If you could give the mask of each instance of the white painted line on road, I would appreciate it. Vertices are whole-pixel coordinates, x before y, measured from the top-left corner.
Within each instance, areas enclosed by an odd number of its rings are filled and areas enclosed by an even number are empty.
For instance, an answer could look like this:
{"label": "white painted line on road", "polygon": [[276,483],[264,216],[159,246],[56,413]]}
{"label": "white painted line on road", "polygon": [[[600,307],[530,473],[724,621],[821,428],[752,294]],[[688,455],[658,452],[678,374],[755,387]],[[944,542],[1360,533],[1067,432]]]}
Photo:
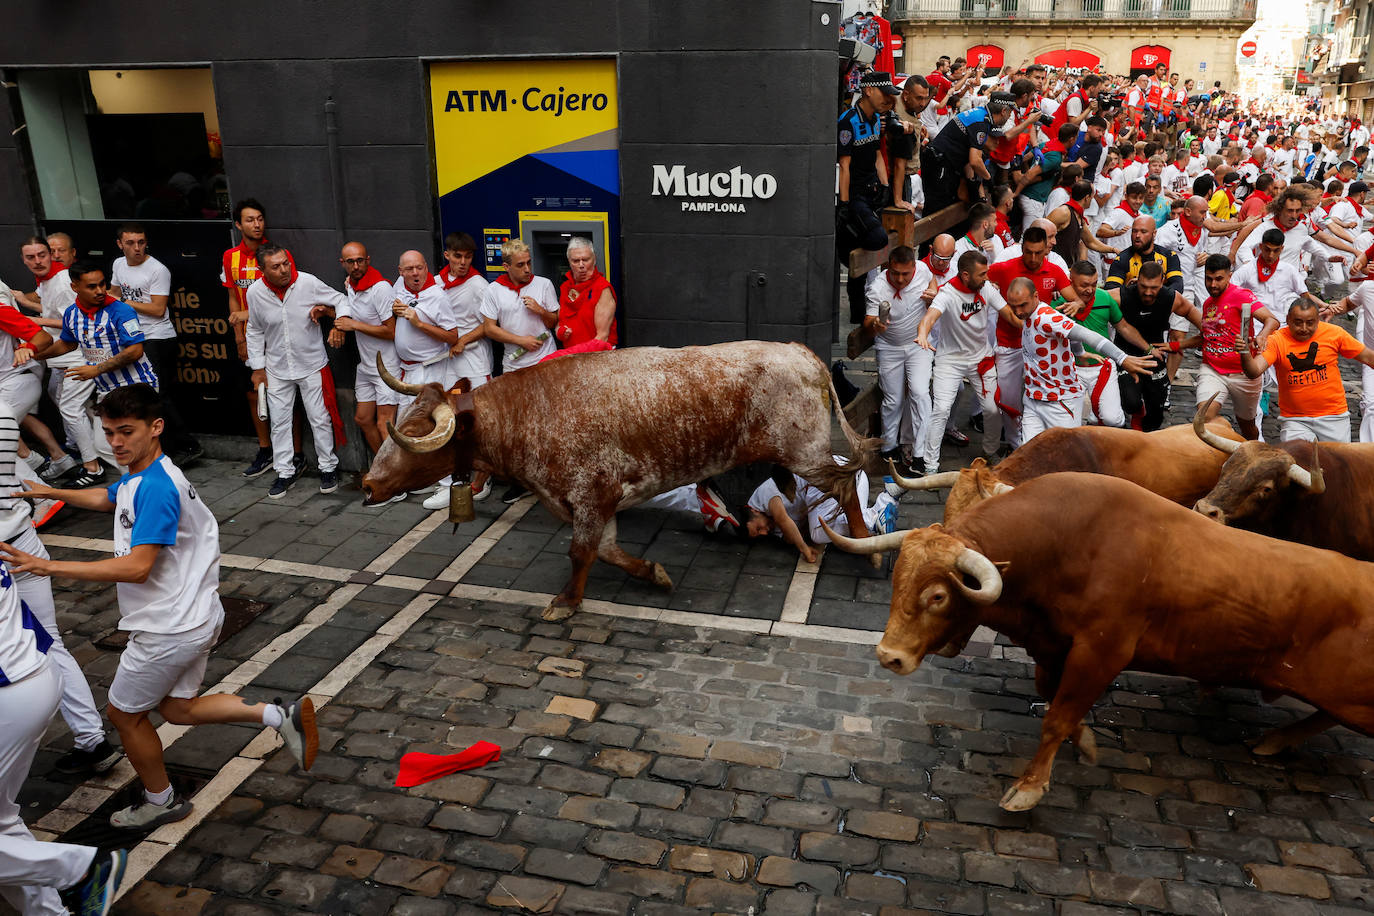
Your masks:
{"label": "white painted line on road", "polygon": [[535,505],[535,500],[521,499],[512,505],[496,519],[442,572],[435,579],[445,582],[457,582]]}
{"label": "white painted line on road", "polygon": [[365,567],[365,572],[382,573],[389,569],[415,546],[447,519],[447,513],[441,510],[430,514]]}
{"label": "white painted line on road", "polygon": [[808,563],[799,555],[784,602],[781,618],[782,622],[802,624],[807,620],[823,553],[816,563]]}

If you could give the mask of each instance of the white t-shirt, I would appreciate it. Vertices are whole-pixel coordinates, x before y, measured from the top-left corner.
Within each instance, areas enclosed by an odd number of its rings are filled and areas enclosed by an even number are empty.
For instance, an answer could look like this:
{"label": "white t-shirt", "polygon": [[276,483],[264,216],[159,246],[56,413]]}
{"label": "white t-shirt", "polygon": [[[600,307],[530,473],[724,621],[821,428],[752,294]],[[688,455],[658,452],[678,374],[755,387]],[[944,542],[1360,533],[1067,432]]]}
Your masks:
{"label": "white t-shirt", "polygon": [[1222,139],[1219,137],[1214,138],[1205,136],[1202,140],[1202,148],[1204,156],[1210,156],[1218,153],[1222,146]]}
{"label": "white t-shirt", "polygon": [[280,299],[261,276],[249,287],[245,296],[249,314],[246,333],[249,366],[253,369],[265,368],[270,375],[283,379],[304,379],[320,371],[328,362],[322,331],[318,323],[310,319],[310,311],[317,305],[332,306],[336,312],[347,307],[346,297],[310,273],[300,271]]}
{"label": "white t-shirt", "polygon": [[[968,251],[979,251],[987,258],[989,264],[995,263],[1003,257],[1004,246],[995,234],[989,238],[993,246],[991,253],[971,241],[967,235],[961,236],[956,242],[954,255],[951,263],[953,264],[957,274],[957,264],[962,254]],[[1048,208],[1045,212],[1049,212]]]}
{"label": "white t-shirt", "polygon": [[[24,489],[20,477],[16,472],[17,446],[20,437],[18,423],[11,405],[0,399],[0,540],[11,543],[20,535],[31,528],[32,512],[29,503],[23,499],[11,497],[10,493]],[[32,479],[33,475],[26,465],[24,474]]]}
{"label": "white t-shirt", "polygon": [[1211,235],[1205,226],[1198,227],[1197,243],[1190,243],[1182,225],[1186,218],[1181,216],[1178,220],[1171,220],[1158,230],[1155,241],[1156,245],[1172,250],[1176,253],[1185,282],[1184,294],[1196,303],[1206,296],[1205,285],[1205,265],[1197,265],[1197,254],[1208,252]]}
{"label": "white t-shirt", "polygon": [[986,282],[976,294],[963,288],[962,281],[957,277],[942,287],[928,309],[939,314],[940,341],[936,356],[937,362],[949,363],[975,364],[993,353],[990,337],[990,330],[997,314],[1006,304],[998,289],[990,282]]}
{"label": "white t-shirt", "polygon": [[[1255,259],[1244,263],[1232,275],[1232,284],[1250,291],[1281,324],[1286,324],[1286,315],[1294,300],[1302,297],[1307,291],[1305,283],[1300,272],[1293,264],[1281,259],[1276,263],[1274,273],[1264,282],[1260,281],[1258,273],[1259,260]],[[1360,290],[1368,285],[1360,284]]]}
{"label": "white t-shirt", "polygon": [[161,548],[145,583],[117,583],[117,596],[121,614],[120,629],[159,634],[182,633],[210,623],[223,614],[218,592],[220,553],[216,518],[178,467],[164,454],[143,471],[127,475],[108,488],[107,497],[115,504],[114,537],[116,556],[126,556],[137,546],[155,544]]}
{"label": "white t-shirt", "polygon": [[[115,258],[111,272],[111,285],[119,287],[122,293],[117,297],[126,302],[144,304],[151,303],[153,296],[170,296],[171,277],[170,270],[154,257],[149,256],[137,267],[129,266],[125,257]],[[175,339],[176,333],[171,317],[170,297],[162,317],[153,317],[139,312],[138,317],[145,339]]]}
{"label": "white t-shirt", "polygon": [[1161,172],[1161,185],[1163,190],[1177,195],[1186,196],[1190,195],[1192,182],[1186,165],[1181,169],[1174,163],[1169,163]]}
{"label": "white t-shirt", "polygon": [[45,663],[47,653],[55,634],[50,634],[23,603],[19,595],[17,583],[7,567],[0,565],[0,687],[16,683],[40,670]]}
{"label": "white t-shirt", "polygon": [[925,264],[918,262],[911,282],[899,291],[890,283],[888,270],[877,270],[868,284],[866,294],[866,315],[878,316],[881,303],[888,302],[891,308],[888,329],[875,337],[875,344],[881,347],[901,348],[905,349],[915,346],[917,328],[927,309],[927,301],[920,295],[928,288],[933,276]]}
{"label": "white t-shirt", "polygon": [[[354,289],[351,281],[345,280],[344,292],[348,301],[346,308],[336,310],[339,317],[349,317],[363,324],[379,326],[394,317],[392,309],[394,298],[392,285],[378,274],[364,274],[362,281],[367,284],[361,292]],[[359,369],[375,376],[377,354],[381,353],[384,363],[393,376],[399,374],[394,342],[354,331],[354,337],[359,357]]]}
{"label": "white t-shirt", "polygon": [[[408,307],[414,308],[424,323],[448,330],[457,327],[457,320],[447,296],[431,275],[425,286],[416,294],[408,289],[403,278],[398,278],[392,286],[393,300],[399,300]],[[406,319],[397,317],[394,343],[397,356],[403,363],[433,365],[447,358],[449,345],[425,333]]]}
{"label": "white t-shirt", "polygon": [[503,363],[506,371],[523,368],[537,364],[540,360],[556,351],[556,343],[551,333],[542,320],[525,306],[521,296],[530,296],[546,311],[557,313],[560,308],[557,293],[549,279],[535,276],[517,291],[499,280],[488,285],[480,310],[482,317],[494,319],[499,327],[512,334],[544,339],[538,349],[515,356],[516,347],[505,345]]}
{"label": "white t-shirt", "polygon": [[[1311,236],[1308,220],[1302,219],[1293,228],[1284,232],[1285,242],[1280,258],[1282,262],[1290,264],[1302,274],[1301,256],[1304,251],[1310,252],[1315,258],[1324,259],[1327,255],[1327,248]],[[1242,264],[1255,260],[1258,256],[1258,250],[1263,236],[1270,228],[1278,228],[1272,214],[1253,229],[1237,251],[1237,261]]]}
{"label": "white t-shirt", "polygon": [[[76,293],[72,288],[68,270],[62,269],[47,279],[37,284],[36,291],[41,304],[41,316],[62,322],[66,309],[76,301]],[[45,361],[49,367],[62,369],[86,364],[79,349],[61,355],[48,358]],[[45,329],[55,340],[60,332],[60,326]]]}
{"label": "white t-shirt", "polygon": [[1047,215],[1068,202],[1070,198],[1069,190],[1061,186],[1056,186],[1048,193],[1045,204],[1044,213]]}
{"label": "white t-shirt", "polygon": [[[466,280],[444,290],[455,316],[460,337],[473,331],[483,324],[481,309],[490,282],[470,268]],[[486,380],[492,374],[492,359],[490,342],[484,337],[465,347],[462,353],[453,358],[456,377],[474,380]]]}

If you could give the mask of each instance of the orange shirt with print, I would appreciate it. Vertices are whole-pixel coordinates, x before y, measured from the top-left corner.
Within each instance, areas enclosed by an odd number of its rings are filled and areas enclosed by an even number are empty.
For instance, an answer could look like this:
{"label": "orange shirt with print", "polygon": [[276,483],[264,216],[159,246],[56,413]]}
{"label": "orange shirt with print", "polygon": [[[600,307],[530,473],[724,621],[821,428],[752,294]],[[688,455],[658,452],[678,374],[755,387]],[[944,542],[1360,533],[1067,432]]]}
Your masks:
{"label": "orange shirt with print", "polygon": [[1294,339],[1288,327],[1280,328],[1268,337],[1263,357],[1275,370],[1278,382],[1280,415],[1284,417],[1312,417],[1335,416],[1347,413],[1348,407],[1339,369],[1338,356],[1353,357],[1363,351],[1363,345],[1348,332],[1332,324],[1319,322],[1312,338],[1300,343]]}

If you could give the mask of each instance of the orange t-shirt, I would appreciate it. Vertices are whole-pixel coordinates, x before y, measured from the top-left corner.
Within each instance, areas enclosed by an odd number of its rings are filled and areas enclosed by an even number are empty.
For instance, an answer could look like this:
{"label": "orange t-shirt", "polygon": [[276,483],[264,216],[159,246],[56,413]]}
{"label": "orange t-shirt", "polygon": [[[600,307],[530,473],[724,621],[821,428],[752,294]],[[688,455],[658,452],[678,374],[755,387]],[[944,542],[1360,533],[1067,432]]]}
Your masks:
{"label": "orange t-shirt", "polygon": [[1284,417],[1312,417],[1335,416],[1347,413],[1348,407],[1338,365],[1338,356],[1354,357],[1363,351],[1363,345],[1348,332],[1332,324],[1319,321],[1316,333],[1307,341],[1297,343],[1286,326],[1268,336],[1263,356],[1275,370],[1278,381],[1280,415]]}

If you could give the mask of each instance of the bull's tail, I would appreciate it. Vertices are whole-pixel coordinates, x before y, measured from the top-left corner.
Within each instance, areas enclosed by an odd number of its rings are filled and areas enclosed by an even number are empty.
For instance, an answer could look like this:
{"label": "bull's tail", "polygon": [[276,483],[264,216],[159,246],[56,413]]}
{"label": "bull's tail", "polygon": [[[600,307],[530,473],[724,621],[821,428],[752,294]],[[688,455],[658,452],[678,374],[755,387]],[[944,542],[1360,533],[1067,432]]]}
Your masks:
{"label": "bull's tail", "polygon": [[808,469],[800,475],[843,505],[855,494],[855,475],[869,464],[881,446],[881,439],[860,436],[849,423],[832,379],[827,371],[826,376],[830,395],[842,432],[849,444],[849,455],[841,465],[829,460],[821,467]]}

